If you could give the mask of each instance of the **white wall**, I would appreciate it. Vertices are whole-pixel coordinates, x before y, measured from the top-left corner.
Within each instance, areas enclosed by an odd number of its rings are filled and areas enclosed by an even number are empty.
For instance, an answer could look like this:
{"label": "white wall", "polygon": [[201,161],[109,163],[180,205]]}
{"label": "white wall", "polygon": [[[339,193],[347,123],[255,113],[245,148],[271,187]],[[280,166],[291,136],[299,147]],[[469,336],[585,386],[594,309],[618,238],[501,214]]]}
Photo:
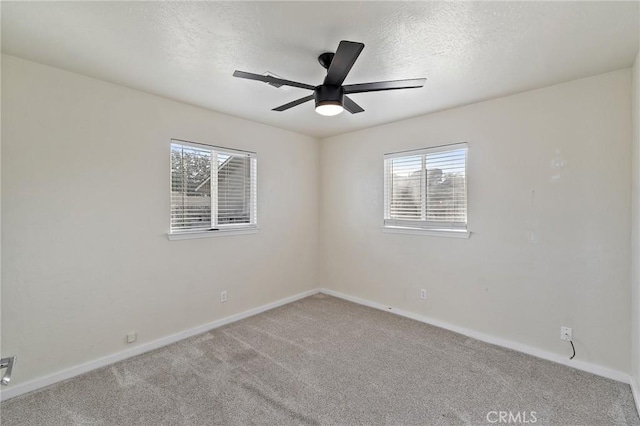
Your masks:
{"label": "white wall", "polygon": [[632,350],[631,357],[632,383],[635,391],[636,403],[640,411],[640,51],[632,68],[632,121],[633,125],[632,148],[632,210],[631,214],[632,220],[632,252],[631,256],[632,275],[631,279],[632,285],[632,333],[631,338]]}
{"label": "white wall", "polygon": [[[2,355],[18,355],[12,386],[131,347],[124,343],[125,334],[132,329],[138,332],[140,344],[317,287],[319,147],[315,139],[271,127],[208,111],[104,82],[4,55],[2,59]],[[258,201],[259,234],[168,242],[166,235],[169,224],[169,138],[177,138],[258,152]],[[229,302],[220,305],[220,290],[228,290]]]}
{"label": "white wall", "polygon": [[[631,372],[630,240],[631,164],[631,72],[623,70],[327,139],[323,141],[194,107],[8,56],[2,56],[2,355],[18,354],[14,386],[130,347],[123,342],[126,332],[137,329],[141,344],[319,286],[346,293],[563,355],[570,355],[568,344],[559,340],[559,325],[572,326],[579,359],[626,373]],[[255,151],[259,159],[259,234],[168,242],[169,190],[169,139],[173,137]],[[461,141],[469,142],[469,227],[474,234],[467,240],[382,233],[382,154],[389,152]],[[638,210],[634,211],[634,244],[638,249]],[[634,268],[636,310],[638,306],[638,261]],[[635,111],[635,157],[638,161],[638,117]],[[229,290],[229,303],[219,304],[219,291]],[[633,183],[636,209],[639,184],[637,168]],[[427,302],[418,299],[420,287],[429,290]],[[638,349],[635,345],[634,375],[638,381]],[[318,251],[319,225],[323,241]]]}
{"label": "white wall", "polygon": [[[324,287],[558,354],[571,355],[570,346],[559,339],[561,325],[572,326],[578,359],[630,374],[630,208],[631,72],[627,69],[326,139],[321,144],[322,256],[321,283]],[[469,143],[469,217],[470,239],[390,234],[381,232],[383,205],[383,153],[461,142]],[[419,300],[419,288],[427,288],[428,301]]]}

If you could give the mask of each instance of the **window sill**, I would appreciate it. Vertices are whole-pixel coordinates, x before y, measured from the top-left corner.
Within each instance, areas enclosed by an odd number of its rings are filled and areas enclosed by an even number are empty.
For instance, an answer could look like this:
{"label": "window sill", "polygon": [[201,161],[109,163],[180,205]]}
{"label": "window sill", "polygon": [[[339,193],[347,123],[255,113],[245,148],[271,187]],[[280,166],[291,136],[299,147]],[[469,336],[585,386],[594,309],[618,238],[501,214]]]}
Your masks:
{"label": "window sill", "polygon": [[382,229],[384,233],[392,233],[401,234],[418,235],[435,236],[442,237],[457,238],[468,239],[471,233],[466,230],[438,229],[424,229],[420,228],[398,227],[385,226]]}
{"label": "window sill", "polygon": [[170,240],[180,240],[215,237],[230,236],[236,235],[255,234],[259,232],[259,228],[255,227],[251,228],[236,228],[215,230],[201,231],[192,232],[174,233],[168,233],[166,237]]}

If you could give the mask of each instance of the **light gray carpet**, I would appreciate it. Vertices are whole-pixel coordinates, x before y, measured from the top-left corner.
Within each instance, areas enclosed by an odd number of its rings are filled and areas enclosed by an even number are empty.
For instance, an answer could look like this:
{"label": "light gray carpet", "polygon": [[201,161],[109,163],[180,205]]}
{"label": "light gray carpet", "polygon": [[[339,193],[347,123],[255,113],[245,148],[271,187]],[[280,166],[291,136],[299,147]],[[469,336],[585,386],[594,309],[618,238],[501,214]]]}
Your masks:
{"label": "light gray carpet", "polygon": [[157,350],[2,403],[0,408],[2,425],[235,425],[239,424],[298,425],[401,425],[489,424],[486,414],[493,411],[510,411],[538,424],[573,425],[640,425],[629,386],[478,341],[438,328],[320,294]]}

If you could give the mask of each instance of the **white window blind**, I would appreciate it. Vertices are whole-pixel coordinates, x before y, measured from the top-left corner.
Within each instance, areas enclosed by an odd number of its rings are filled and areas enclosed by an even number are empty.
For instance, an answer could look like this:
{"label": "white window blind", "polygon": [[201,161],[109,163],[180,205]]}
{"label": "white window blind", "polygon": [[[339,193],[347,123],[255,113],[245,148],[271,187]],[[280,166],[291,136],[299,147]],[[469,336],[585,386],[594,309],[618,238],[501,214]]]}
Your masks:
{"label": "white window blind", "polygon": [[467,144],[458,144],[399,153],[388,154],[384,155],[384,193],[385,203],[384,226],[389,227],[399,227],[450,230],[466,230],[467,220]]}
{"label": "white window blind", "polygon": [[175,140],[171,141],[171,214],[170,227],[171,233],[214,230],[226,228],[240,228],[255,227],[257,223],[257,159],[255,153],[203,145]]}

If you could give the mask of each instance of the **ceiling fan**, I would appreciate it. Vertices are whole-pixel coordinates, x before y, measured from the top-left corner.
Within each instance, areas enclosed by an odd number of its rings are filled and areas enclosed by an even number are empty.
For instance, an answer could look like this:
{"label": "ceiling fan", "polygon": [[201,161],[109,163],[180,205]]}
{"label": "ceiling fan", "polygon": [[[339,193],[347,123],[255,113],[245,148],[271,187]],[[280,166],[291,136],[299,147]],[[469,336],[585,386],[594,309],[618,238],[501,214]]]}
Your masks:
{"label": "ceiling fan", "polygon": [[341,113],[344,109],[353,114],[365,111],[347,95],[357,93],[415,88],[419,88],[423,86],[426,80],[425,78],[342,85],[347,76],[364,47],[363,43],[348,41],[341,41],[335,54],[330,52],[322,53],[318,58],[319,63],[327,70],[327,74],[322,85],[315,86],[279,78],[273,76],[256,74],[237,70],[233,73],[234,77],[260,81],[279,87],[283,85],[311,90],[313,94],[282,105],[272,110],[281,112],[311,100],[315,100],[315,111],[322,115],[331,116]]}

